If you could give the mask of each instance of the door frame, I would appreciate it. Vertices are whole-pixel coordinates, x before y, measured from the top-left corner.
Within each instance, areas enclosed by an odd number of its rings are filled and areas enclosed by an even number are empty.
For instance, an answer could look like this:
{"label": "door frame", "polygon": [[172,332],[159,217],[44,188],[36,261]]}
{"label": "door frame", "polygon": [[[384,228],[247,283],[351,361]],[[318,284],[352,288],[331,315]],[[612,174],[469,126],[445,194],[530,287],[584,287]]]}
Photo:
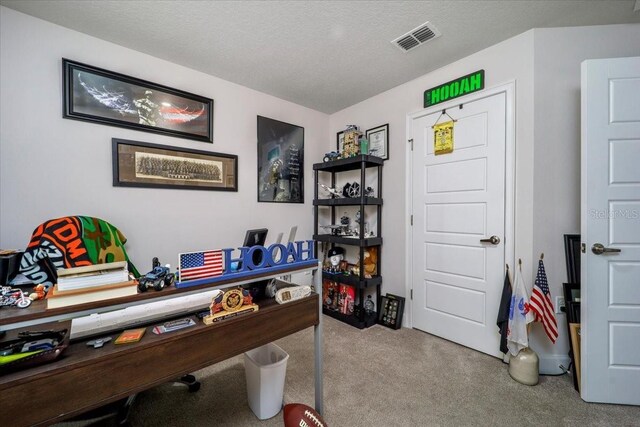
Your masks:
{"label": "door frame", "polygon": [[413,204],[413,177],[412,124],[415,119],[446,109],[456,108],[460,105],[479,100],[501,93],[505,93],[505,112],[506,116],[505,129],[505,228],[504,242],[505,246],[505,262],[510,265],[512,272],[515,267],[515,239],[516,235],[515,224],[515,177],[516,156],[515,135],[515,79],[506,83],[486,89],[481,92],[464,96],[451,101],[416,112],[407,114],[406,127],[407,143],[405,157],[406,172],[405,197],[406,202],[405,210],[408,214],[405,230],[405,278],[405,294],[411,302],[405,305],[405,314],[404,327],[413,328],[413,302],[411,296],[413,285],[413,238],[411,220]]}

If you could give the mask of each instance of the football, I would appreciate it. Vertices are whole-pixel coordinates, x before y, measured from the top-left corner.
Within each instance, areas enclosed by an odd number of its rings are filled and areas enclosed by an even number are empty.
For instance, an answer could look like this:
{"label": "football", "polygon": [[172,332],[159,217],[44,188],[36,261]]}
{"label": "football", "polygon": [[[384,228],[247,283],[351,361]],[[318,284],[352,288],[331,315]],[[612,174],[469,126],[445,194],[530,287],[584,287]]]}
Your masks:
{"label": "football", "polygon": [[285,427],[327,427],[327,425],[320,415],[312,408],[303,404],[288,404],[284,406],[283,416]]}

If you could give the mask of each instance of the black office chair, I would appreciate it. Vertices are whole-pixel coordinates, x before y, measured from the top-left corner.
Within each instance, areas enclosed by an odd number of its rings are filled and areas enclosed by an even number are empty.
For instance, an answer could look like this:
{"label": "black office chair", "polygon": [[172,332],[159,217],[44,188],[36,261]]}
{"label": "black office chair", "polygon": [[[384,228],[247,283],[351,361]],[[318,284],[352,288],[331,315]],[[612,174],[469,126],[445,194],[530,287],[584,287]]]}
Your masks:
{"label": "black office chair", "polygon": [[[129,420],[130,411],[138,394],[135,394],[76,416],[60,424],[61,427],[66,423],[74,423],[83,422],[84,427],[92,426],[96,427],[101,426],[114,426],[127,427],[130,425]],[[188,388],[188,392],[197,392],[200,388],[201,384],[196,379],[194,375],[188,374],[174,381],[180,383],[185,384]]]}

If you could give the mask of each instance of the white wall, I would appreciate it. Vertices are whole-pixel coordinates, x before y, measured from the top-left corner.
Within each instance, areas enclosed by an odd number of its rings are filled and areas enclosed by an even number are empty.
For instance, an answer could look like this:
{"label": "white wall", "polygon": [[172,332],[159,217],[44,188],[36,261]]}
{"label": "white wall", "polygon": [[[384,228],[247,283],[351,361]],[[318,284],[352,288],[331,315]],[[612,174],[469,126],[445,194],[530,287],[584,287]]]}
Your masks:
{"label": "white wall", "polygon": [[[537,256],[544,251],[544,261],[552,295],[562,295],[562,283],[567,281],[563,234],[580,234],[580,63],[587,59],[640,56],[640,24],[606,26],[538,29],[534,31],[535,144],[534,161],[534,204],[535,210],[534,225],[533,255]],[[566,328],[566,316],[558,315],[560,337],[556,345],[552,345],[539,325],[533,328],[532,345],[539,353],[565,355],[569,350],[569,340]]]}
{"label": "white wall", "polygon": [[[153,255],[175,266],[178,252],[241,245],[246,228],[269,227],[272,240],[278,231],[288,231],[291,224],[299,224],[298,238],[310,238],[312,234],[313,163],[325,152],[328,123],[327,115],[223,80],[40,20],[0,6],[0,209],[0,248],[24,248],[36,226],[45,220],[67,215],[89,215],[103,218],[122,230],[128,238],[127,249],[133,261],[141,271],[148,271]],[[123,73],[214,99],[214,143],[210,144],[62,118],[62,57]],[[111,141],[112,137],[239,155],[239,192],[223,192],[112,187]],[[257,154],[256,115],[261,115],[305,127],[305,204],[257,203]]]}
{"label": "white wall", "polygon": [[[480,69],[485,69],[486,87],[496,86],[515,80],[516,92],[516,139],[517,143],[516,176],[518,194],[516,204],[516,222],[517,226],[516,255],[525,259],[531,259],[532,239],[533,159],[533,31],[529,31],[369,99],[330,115],[331,139],[330,149],[335,149],[335,133],[343,129],[346,124],[359,124],[363,130],[389,122],[390,132],[389,150],[390,156],[383,168],[383,195],[382,235],[384,240],[382,256],[383,293],[405,295],[405,276],[406,242],[404,229],[409,215],[405,208],[406,154],[407,145],[406,126],[407,114],[419,111],[423,108],[423,92],[428,88]],[[405,320],[410,320],[410,311],[405,311]],[[531,272],[530,265],[525,265],[527,272]]]}
{"label": "white wall", "polygon": [[[334,114],[330,116],[331,137],[330,148],[335,147],[335,133],[348,124],[357,124],[365,129],[389,122],[390,126],[390,157],[384,168],[384,204],[382,221],[384,242],[383,259],[383,292],[405,295],[405,238],[403,229],[409,214],[405,208],[405,185],[406,115],[422,109],[422,95],[424,90],[476,70],[485,68],[487,88],[514,80],[516,87],[516,157],[515,256],[523,260],[523,274],[528,285],[532,286],[540,253],[545,252],[544,259],[552,296],[562,295],[562,283],[566,281],[563,234],[579,233],[580,103],[580,62],[584,59],[640,55],[640,24],[625,25],[540,29],[526,32]],[[567,366],[568,339],[564,314],[559,314],[560,337],[555,346],[550,344],[539,324],[533,327],[531,346],[541,355],[541,372],[556,373],[559,362]]]}

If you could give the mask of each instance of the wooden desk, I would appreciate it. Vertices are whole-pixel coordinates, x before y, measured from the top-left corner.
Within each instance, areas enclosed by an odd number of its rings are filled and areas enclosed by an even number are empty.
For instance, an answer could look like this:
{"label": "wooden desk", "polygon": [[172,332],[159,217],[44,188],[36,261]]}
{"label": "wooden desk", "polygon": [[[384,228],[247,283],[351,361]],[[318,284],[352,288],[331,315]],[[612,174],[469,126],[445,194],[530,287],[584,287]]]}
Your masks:
{"label": "wooden desk", "polygon": [[[321,300],[315,293],[307,298],[281,305],[272,300],[262,303],[258,312],[227,320],[211,326],[206,326],[200,321],[193,327],[162,335],[155,335],[148,329],[142,340],[135,344],[116,346],[111,342],[101,349],[88,348],[84,341],[71,344],[58,361],[0,377],[0,425],[13,426],[46,425],[54,423],[163,383],[299,331],[314,325],[315,361],[315,408],[322,414],[322,405]],[[316,286],[320,275],[316,274]]]}

